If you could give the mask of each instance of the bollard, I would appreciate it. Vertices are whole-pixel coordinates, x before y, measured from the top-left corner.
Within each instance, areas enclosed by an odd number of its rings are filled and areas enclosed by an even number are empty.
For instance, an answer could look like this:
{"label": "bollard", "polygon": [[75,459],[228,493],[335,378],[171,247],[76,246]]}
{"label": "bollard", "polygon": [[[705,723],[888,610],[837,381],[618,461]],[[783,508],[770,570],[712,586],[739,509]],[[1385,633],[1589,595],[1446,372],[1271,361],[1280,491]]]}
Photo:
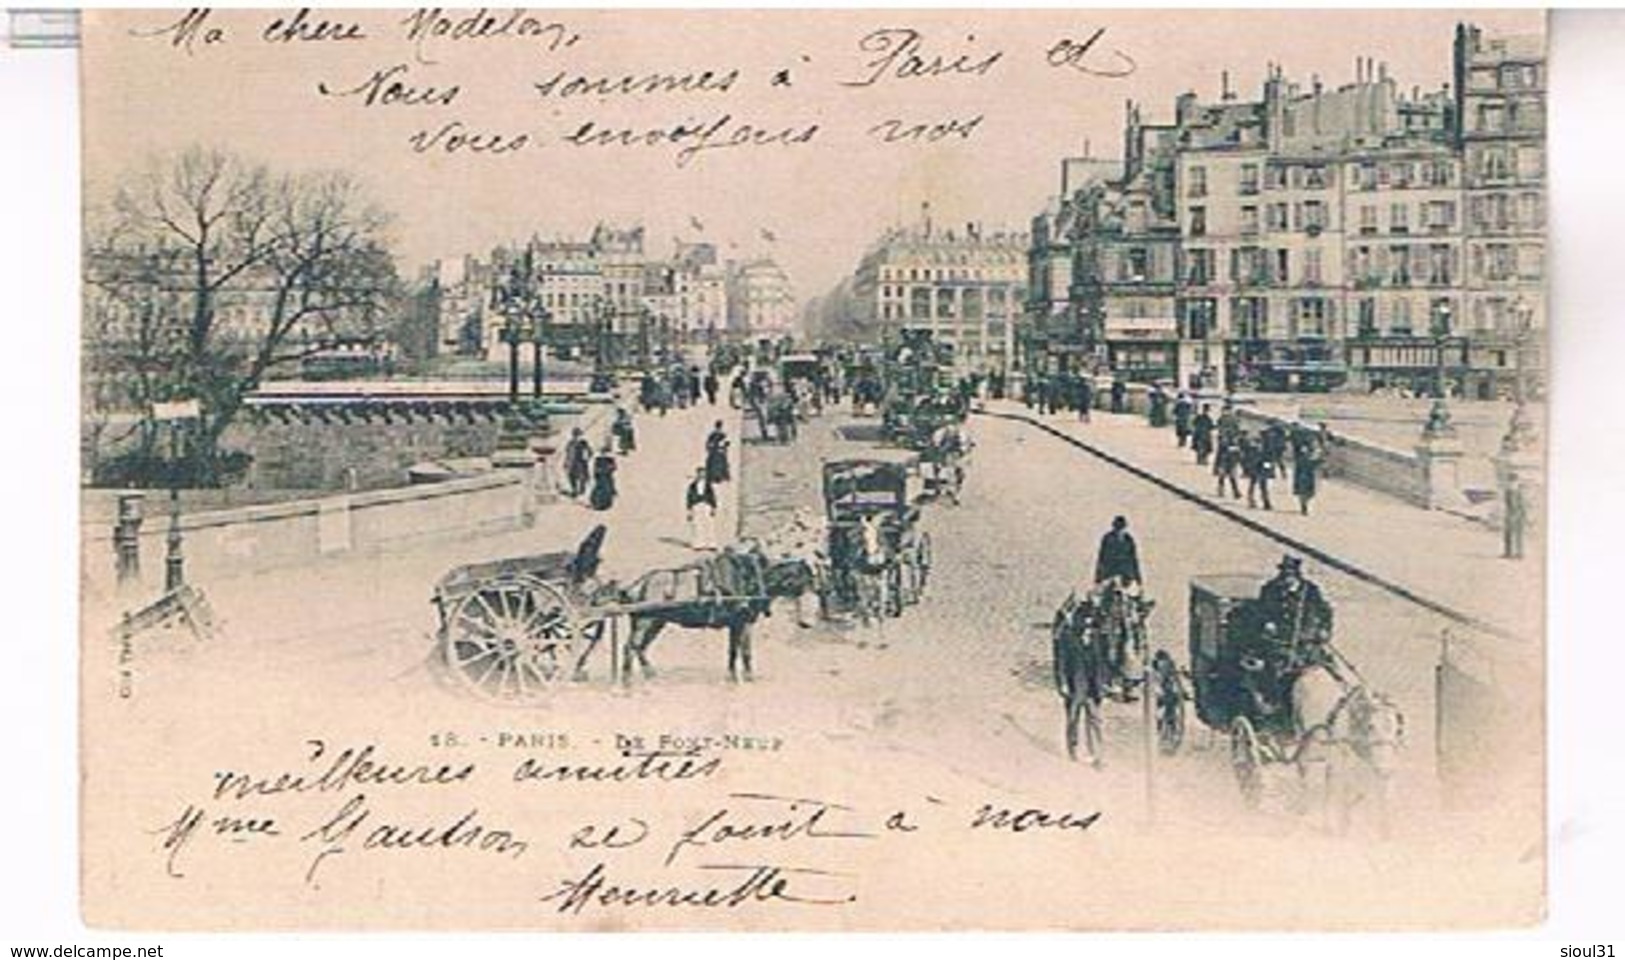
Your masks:
{"label": "bollard", "polygon": [[139,492],[119,493],[117,503],[117,520],[113,536],[116,564],[116,580],[121,585],[138,579],[140,575],[140,530],[143,520],[143,506],[144,494]]}
{"label": "bollard", "polygon": [[165,592],[173,592],[179,590],[184,584],[184,563],[178,490],[172,488],[170,492],[170,511],[167,543],[165,581]]}

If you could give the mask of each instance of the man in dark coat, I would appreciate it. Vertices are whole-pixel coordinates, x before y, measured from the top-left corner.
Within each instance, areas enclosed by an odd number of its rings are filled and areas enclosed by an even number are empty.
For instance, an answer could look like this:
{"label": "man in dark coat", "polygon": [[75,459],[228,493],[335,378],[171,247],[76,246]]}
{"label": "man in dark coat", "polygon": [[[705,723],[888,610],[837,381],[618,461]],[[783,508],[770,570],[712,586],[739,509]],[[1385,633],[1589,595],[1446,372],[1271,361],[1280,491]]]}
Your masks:
{"label": "man in dark coat", "polygon": [[1181,391],[1173,406],[1174,424],[1178,447],[1183,448],[1187,445],[1192,431],[1193,405],[1188,394]]}
{"label": "man in dark coat", "polygon": [[580,427],[572,429],[571,438],[566,445],[565,454],[566,475],[569,495],[573,497],[579,497],[586,491],[589,479],[592,459],[592,450]]}
{"label": "man in dark coat", "polygon": [[1223,496],[1227,483],[1234,499],[1240,499],[1241,495],[1237,475],[1242,465],[1243,453],[1239,436],[1220,432],[1214,464],[1214,473],[1217,479],[1216,496]]}
{"label": "man in dark coat", "polygon": [[1094,400],[1093,395],[1093,387],[1089,377],[1079,376],[1077,380],[1076,395],[1076,403],[1079,420],[1086,423],[1090,421],[1090,415]]}
{"label": "man in dark coat", "polygon": [[1102,538],[1097,555],[1094,580],[1098,584],[1115,578],[1123,586],[1142,583],[1135,539],[1128,531],[1126,517],[1118,516],[1113,519],[1111,528]]}
{"label": "man in dark coat", "polygon": [[1198,465],[1207,465],[1214,448],[1214,436],[1215,424],[1210,411],[1210,405],[1203,404],[1192,425],[1192,448],[1196,455]]}
{"label": "man in dark coat", "polygon": [[1126,384],[1120,379],[1114,379],[1111,388],[1111,409],[1114,414],[1124,413],[1126,409]]}
{"label": "man in dark coat", "polygon": [[721,420],[715,422],[714,426],[706,440],[706,455],[705,468],[708,479],[713,485],[727,482],[730,478],[727,453],[729,442]]}
{"label": "man in dark coat", "polygon": [[1318,586],[1303,576],[1301,559],[1290,555],[1284,557],[1278,566],[1278,574],[1261,587],[1259,598],[1263,623],[1273,624],[1287,664],[1295,667],[1311,661],[1331,639],[1333,627],[1333,612]]}
{"label": "man in dark coat", "polygon": [[1241,439],[1242,467],[1248,481],[1247,498],[1249,507],[1255,507],[1261,499],[1264,510],[1273,510],[1268,484],[1275,474],[1275,462],[1269,458],[1264,444],[1244,435]]}
{"label": "man in dark coat", "polygon": [[690,393],[690,405],[698,405],[703,388],[703,379],[699,367],[696,365],[689,368],[687,382]]}
{"label": "man in dark coat", "polygon": [[1300,513],[1307,516],[1310,511],[1310,504],[1317,492],[1317,477],[1319,466],[1319,457],[1312,445],[1300,445],[1294,449],[1293,460],[1293,493],[1300,503]]}
{"label": "man in dark coat", "polygon": [[717,373],[713,370],[705,374],[703,382],[703,389],[709,405],[715,406],[720,385]]}

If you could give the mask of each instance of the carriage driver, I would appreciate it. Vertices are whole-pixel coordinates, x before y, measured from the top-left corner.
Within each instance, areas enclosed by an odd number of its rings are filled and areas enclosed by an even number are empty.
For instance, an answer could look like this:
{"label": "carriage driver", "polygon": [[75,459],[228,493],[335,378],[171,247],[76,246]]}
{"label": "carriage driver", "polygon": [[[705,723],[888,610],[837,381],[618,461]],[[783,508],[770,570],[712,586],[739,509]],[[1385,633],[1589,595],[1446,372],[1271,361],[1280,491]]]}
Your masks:
{"label": "carriage driver", "polygon": [[1287,554],[1280,562],[1276,576],[1263,585],[1259,597],[1265,623],[1274,627],[1280,662],[1288,664],[1295,670],[1311,662],[1323,660],[1324,646],[1330,641],[1333,627],[1333,611],[1317,585],[1303,577],[1301,559]]}
{"label": "carriage driver", "polygon": [[1127,519],[1120,515],[1113,519],[1110,530],[1103,536],[1098,551],[1093,582],[1098,585],[1114,580],[1123,587],[1138,586],[1142,581],[1135,539],[1129,532]]}

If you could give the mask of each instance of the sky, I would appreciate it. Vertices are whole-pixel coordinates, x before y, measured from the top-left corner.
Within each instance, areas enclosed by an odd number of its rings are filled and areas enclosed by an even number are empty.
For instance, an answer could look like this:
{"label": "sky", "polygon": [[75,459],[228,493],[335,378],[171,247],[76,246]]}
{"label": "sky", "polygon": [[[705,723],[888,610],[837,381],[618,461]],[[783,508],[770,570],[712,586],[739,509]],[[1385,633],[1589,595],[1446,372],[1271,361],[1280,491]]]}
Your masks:
{"label": "sky", "polygon": [[[1541,32],[1542,13],[1529,11],[822,11],[559,11],[514,15],[493,8],[484,22],[383,10],[348,11],[291,22],[292,11],[215,11],[186,31],[182,11],[86,11],[83,57],[86,200],[93,205],[144,160],[198,144],[223,148],[280,169],[343,169],[394,216],[392,240],[407,269],[529,236],[585,236],[597,222],[644,225],[652,253],[665,254],[675,239],[714,241],[725,257],[772,255],[786,267],[801,297],[821,295],[852,270],[864,251],[888,226],[917,220],[926,201],[937,224],[1021,230],[1057,191],[1062,155],[1120,156],[1124,101],[1137,100],[1147,123],[1170,120],[1174,96],[1189,89],[1216,100],[1223,71],[1241,97],[1255,96],[1272,61],[1299,82],[1350,83],[1357,56],[1382,61],[1403,90],[1448,83],[1454,24],[1475,22],[1492,34]],[[691,77],[687,91],[565,92],[573,78]],[[445,149],[455,133],[510,150]],[[590,143],[604,131],[637,143]],[[701,130],[712,130],[705,149],[691,151]],[[734,136],[766,141],[723,146]]]}

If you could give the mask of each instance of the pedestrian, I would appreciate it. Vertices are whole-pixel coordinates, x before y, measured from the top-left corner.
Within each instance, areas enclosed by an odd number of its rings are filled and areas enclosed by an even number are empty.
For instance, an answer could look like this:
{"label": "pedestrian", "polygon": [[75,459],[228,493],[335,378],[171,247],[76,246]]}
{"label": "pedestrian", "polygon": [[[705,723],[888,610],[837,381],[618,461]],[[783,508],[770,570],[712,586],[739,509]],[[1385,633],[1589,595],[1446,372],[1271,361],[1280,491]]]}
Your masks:
{"label": "pedestrian", "polygon": [[695,468],[694,476],[687,488],[685,499],[687,519],[689,524],[691,547],[701,550],[712,550],[716,548],[715,535],[715,518],[717,510],[717,500],[714,485],[710,482],[705,466]]}
{"label": "pedestrian", "polygon": [[746,397],[744,374],[740,372],[736,372],[730,383],[729,402],[732,409],[743,409]]}
{"label": "pedestrian", "polygon": [[606,511],[613,507],[617,493],[615,477],[617,465],[614,455],[606,448],[601,450],[593,462],[592,475],[592,489],[589,504],[594,511]]}
{"label": "pedestrian", "polygon": [[1317,492],[1317,476],[1320,459],[1310,443],[1295,447],[1293,457],[1293,492],[1300,505],[1300,514],[1306,515],[1310,514],[1310,504]]}
{"label": "pedestrian", "polygon": [[1111,388],[1111,411],[1115,414],[1123,414],[1126,409],[1126,385],[1122,379],[1114,379]]}
{"label": "pedestrian", "polygon": [[1188,393],[1180,391],[1173,407],[1174,422],[1177,444],[1180,449],[1186,447],[1192,432],[1193,405]]}
{"label": "pedestrian", "polygon": [[706,373],[703,383],[703,389],[706,396],[708,405],[715,406],[717,401],[717,397],[719,390],[719,380],[715,371],[711,370]]}
{"label": "pedestrian", "polygon": [[1093,389],[1090,379],[1084,376],[1078,376],[1075,398],[1080,422],[1089,423],[1093,401]]}
{"label": "pedestrian", "polygon": [[1148,415],[1150,427],[1158,429],[1165,428],[1168,422],[1168,401],[1167,394],[1160,385],[1154,385],[1148,395]]}
{"label": "pedestrian", "polygon": [[703,390],[703,379],[698,366],[694,365],[690,367],[687,380],[690,392],[690,405],[697,406]]}
{"label": "pedestrian", "polygon": [[1235,500],[1241,498],[1237,475],[1241,462],[1240,438],[1233,436],[1225,436],[1221,434],[1219,438],[1214,463],[1214,473],[1217,479],[1216,488],[1216,495],[1222,497],[1227,483]]}
{"label": "pedestrian", "polygon": [[1208,404],[1203,404],[1192,425],[1192,448],[1196,455],[1198,465],[1207,465],[1214,448],[1213,439],[1215,424]]}
{"label": "pedestrian", "polygon": [[1094,577],[1094,581],[1097,585],[1114,579],[1122,586],[1142,583],[1135,539],[1128,530],[1128,522],[1124,516],[1115,516],[1109,531],[1103,536],[1098,549]]}
{"label": "pedestrian", "polygon": [[730,479],[728,459],[729,442],[721,420],[717,420],[706,440],[705,445],[706,451],[705,470],[709,481],[714,485],[725,483]]}
{"label": "pedestrian", "polygon": [[1503,559],[1521,559],[1524,554],[1524,540],[1529,518],[1526,493],[1521,479],[1514,476],[1510,480],[1505,492],[1503,526]]}
{"label": "pedestrian", "polygon": [[1279,471],[1284,468],[1287,445],[1287,436],[1285,428],[1279,421],[1272,421],[1265,429],[1261,436],[1262,455],[1272,464],[1274,470]]}
{"label": "pedestrian", "polygon": [[580,427],[574,427],[565,451],[566,476],[569,496],[576,499],[586,493],[592,462],[592,449]]}
{"label": "pedestrian", "polygon": [[1240,432],[1240,423],[1239,416],[1231,400],[1226,399],[1217,422],[1218,435],[1221,443],[1227,438],[1233,439],[1237,438]]}
{"label": "pedestrian", "polygon": [[1256,507],[1260,501],[1264,510],[1273,510],[1268,483],[1274,476],[1275,464],[1269,457],[1263,443],[1244,436],[1241,439],[1243,469],[1248,480],[1247,497],[1249,507]]}
{"label": "pedestrian", "polygon": [[616,439],[620,454],[624,456],[635,449],[635,430],[632,415],[624,406],[618,406],[613,428],[613,433]]}

